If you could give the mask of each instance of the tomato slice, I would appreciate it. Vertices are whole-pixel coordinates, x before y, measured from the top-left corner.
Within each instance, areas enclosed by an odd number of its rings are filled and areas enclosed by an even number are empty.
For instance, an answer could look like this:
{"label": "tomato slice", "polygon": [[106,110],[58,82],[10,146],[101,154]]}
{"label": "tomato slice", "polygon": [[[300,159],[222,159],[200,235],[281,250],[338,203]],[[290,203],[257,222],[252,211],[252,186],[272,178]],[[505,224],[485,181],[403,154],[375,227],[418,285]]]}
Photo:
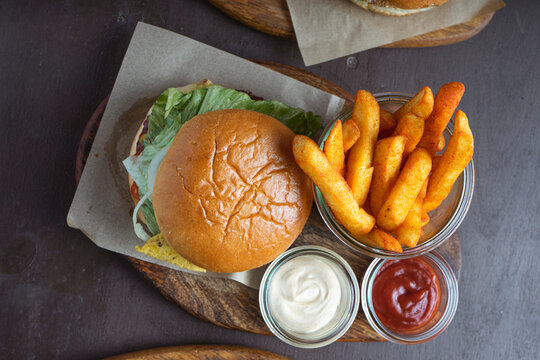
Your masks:
{"label": "tomato slice", "polygon": [[137,201],[139,201],[140,200],[138,188],[137,184],[134,182],[133,182],[130,189],[132,197]]}

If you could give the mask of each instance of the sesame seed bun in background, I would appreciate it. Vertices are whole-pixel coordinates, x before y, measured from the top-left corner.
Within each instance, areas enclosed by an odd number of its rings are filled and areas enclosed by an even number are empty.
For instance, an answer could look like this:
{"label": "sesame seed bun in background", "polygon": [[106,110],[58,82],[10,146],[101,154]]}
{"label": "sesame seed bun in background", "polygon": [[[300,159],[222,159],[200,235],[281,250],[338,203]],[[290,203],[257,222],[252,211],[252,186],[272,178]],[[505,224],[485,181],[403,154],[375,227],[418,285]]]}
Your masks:
{"label": "sesame seed bun in background", "polygon": [[372,11],[383,15],[396,16],[405,16],[429,10],[435,7],[443,4],[449,0],[349,0],[364,9]]}
{"label": "sesame seed bun in background", "polygon": [[258,267],[271,261],[288,248],[300,233],[308,218],[312,203],[312,187],[309,179],[296,164],[292,152],[292,142],[294,134],[288,127],[272,117],[257,112],[245,110],[218,110],[195,116],[181,127],[159,168],[154,186],[153,201],[155,216],[162,234],[172,248],[192,263],[214,272],[238,272]]}

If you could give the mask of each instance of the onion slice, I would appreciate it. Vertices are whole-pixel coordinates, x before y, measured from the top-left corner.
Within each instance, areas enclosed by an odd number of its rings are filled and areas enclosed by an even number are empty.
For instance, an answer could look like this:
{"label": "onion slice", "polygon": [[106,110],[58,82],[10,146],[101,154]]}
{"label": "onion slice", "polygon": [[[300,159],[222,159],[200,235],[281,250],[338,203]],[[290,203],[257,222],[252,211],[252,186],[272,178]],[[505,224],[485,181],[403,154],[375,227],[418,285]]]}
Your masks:
{"label": "onion slice", "polygon": [[138,214],[143,204],[150,198],[153,193],[153,189],[155,181],[159,167],[167,152],[170,147],[170,145],[160,150],[154,157],[150,163],[148,168],[147,179],[147,186],[148,192],[140,199],[135,208],[133,213],[132,220],[135,232],[138,237],[142,240],[146,242],[152,237],[144,228],[138,221]]}
{"label": "onion slice", "polygon": [[138,214],[140,210],[142,205],[149,199],[153,192],[153,190],[151,190],[145,194],[139,201],[136,206],[133,212],[132,220],[134,228],[134,230],[137,236],[138,237],[142,240],[146,242],[147,241],[151,238],[151,236],[144,228],[139,222],[138,224]]}
{"label": "onion slice", "polygon": [[159,167],[171,145],[169,143],[169,145],[159,151],[154,157],[150,163],[148,168],[147,179],[147,188],[149,192],[153,192],[153,189],[155,181]]}

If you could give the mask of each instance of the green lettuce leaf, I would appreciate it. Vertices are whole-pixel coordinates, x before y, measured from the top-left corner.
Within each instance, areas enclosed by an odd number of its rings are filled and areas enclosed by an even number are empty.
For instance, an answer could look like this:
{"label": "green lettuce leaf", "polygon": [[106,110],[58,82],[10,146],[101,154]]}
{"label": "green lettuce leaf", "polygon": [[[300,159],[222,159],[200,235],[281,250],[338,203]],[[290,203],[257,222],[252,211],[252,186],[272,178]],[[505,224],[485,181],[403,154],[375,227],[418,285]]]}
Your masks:
{"label": "green lettuce leaf", "polygon": [[258,101],[251,99],[248,94],[236,90],[224,88],[216,85],[210,87],[199,110],[199,114],[211,111],[223,109],[240,109],[256,111],[273,117],[283,123],[296,133],[312,137],[322,128],[320,116],[316,116],[311,112],[307,112],[298,108],[293,108],[281,102],[273,100],[269,101],[264,100]]}
{"label": "green lettuce leaf", "polygon": [[[241,109],[255,111],[272,116],[287,126],[295,133],[313,137],[322,127],[320,116],[314,114],[298,108],[293,108],[279,101],[253,100],[245,93],[215,85],[208,81],[203,81],[187,88],[191,91],[185,93],[181,91],[186,89],[169,88],[160,95],[154,104],[148,118],[148,129],[147,136],[143,139],[144,149],[140,154],[131,156],[122,162],[131,177],[138,186],[140,199],[148,192],[148,178],[156,175],[148,173],[149,167],[156,154],[170,145],[182,125],[196,115],[216,110],[227,109]],[[148,228],[155,236],[160,232],[154,213],[151,200],[147,200],[141,207]]]}

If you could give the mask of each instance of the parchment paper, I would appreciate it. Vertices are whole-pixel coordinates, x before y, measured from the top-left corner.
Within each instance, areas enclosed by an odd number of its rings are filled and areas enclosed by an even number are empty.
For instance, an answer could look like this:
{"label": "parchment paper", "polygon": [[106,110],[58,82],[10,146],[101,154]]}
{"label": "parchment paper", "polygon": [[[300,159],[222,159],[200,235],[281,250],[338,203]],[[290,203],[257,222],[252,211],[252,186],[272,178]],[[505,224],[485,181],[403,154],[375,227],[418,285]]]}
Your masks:
{"label": "parchment paper", "polygon": [[400,17],[387,16],[374,13],[363,9],[347,0],[287,0],[300,50],[306,66],[312,65],[397,41],[413,36],[419,35],[468,21],[477,16],[491,12],[506,6],[502,0],[450,0],[441,6],[422,13]]}
{"label": "parchment paper", "polygon": [[[126,53],[72,203],[67,219],[69,226],[79,229],[100,247],[139,259],[171,268],[193,273],[137,252],[134,247],[144,243],[135,236],[131,219],[131,212],[134,207],[129,191],[128,176],[121,163],[128,155],[132,141],[149,108],[162,91],[169,87],[176,87],[189,84],[207,78],[220,85],[249,91],[268,100],[280,100],[292,106],[306,109],[322,116],[324,125],[333,119],[342,108],[344,100],[286,76],[186,37],[139,22]],[[262,272],[257,269],[247,272],[225,276],[257,288]],[[201,276],[224,276],[214,273],[207,273]]]}

